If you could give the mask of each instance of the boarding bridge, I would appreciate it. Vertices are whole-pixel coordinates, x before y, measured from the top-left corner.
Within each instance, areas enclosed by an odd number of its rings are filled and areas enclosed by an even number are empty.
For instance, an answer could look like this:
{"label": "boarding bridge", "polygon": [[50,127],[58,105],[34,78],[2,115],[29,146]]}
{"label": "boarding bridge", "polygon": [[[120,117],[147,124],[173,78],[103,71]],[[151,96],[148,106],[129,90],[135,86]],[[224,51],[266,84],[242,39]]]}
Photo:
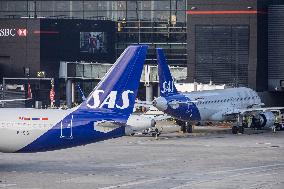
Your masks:
{"label": "boarding bridge", "polygon": [[[73,62],[60,62],[59,78],[68,79],[79,79],[86,80],[90,79],[95,80],[101,80],[111,67],[114,64],[104,63],[99,63]],[[140,81],[146,83],[146,84],[153,83],[157,83],[158,81],[158,74],[157,65],[144,65],[144,67]],[[187,73],[187,67],[170,66],[170,68],[172,75],[176,81],[184,79],[186,79]]]}
{"label": "boarding bridge", "polygon": [[[70,107],[72,103],[74,94],[74,80],[101,80],[111,67],[114,64],[104,63],[95,63],[89,62],[91,63],[81,62],[64,62],[60,62],[59,78],[65,79],[66,83],[66,98],[67,106]],[[140,81],[143,82],[146,89],[146,101],[153,101],[153,84],[158,82],[158,72],[157,65],[144,65],[144,67]],[[176,81],[183,79],[186,79],[187,73],[187,67],[170,66],[171,73]]]}

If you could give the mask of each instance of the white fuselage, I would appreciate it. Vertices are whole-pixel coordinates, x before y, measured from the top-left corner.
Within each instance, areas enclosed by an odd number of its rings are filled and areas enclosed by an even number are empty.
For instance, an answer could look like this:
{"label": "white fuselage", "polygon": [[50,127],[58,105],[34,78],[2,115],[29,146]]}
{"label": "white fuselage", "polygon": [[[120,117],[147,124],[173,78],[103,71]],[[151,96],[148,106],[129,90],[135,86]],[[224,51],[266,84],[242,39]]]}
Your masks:
{"label": "white fuselage", "polygon": [[0,151],[9,152],[14,152],[19,150],[32,142],[52,128],[55,124],[59,122],[73,110],[49,109],[37,109],[15,108],[1,108],[0,111]]}
{"label": "white fuselage", "polygon": [[188,93],[181,93],[167,97],[160,97],[155,100],[156,107],[161,110],[170,115],[176,118],[184,120],[196,120],[205,121],[209,120],[214,121],[222,121],[226,118],[223,116],[232,113],[230,112],[235,112],[240,109],[246,109],[250,107],[260,105],[261,101],[259,97],[255,91],[248,88],[241,87],[239,88],[234,88],[222,89],[206,91],[199,91]]}
{"label": "white fuselage", "polygon": [[[2,152],[16,152],[21,149],[30,144],[41,136],[49,131],[57,124],[61,122],[66,116],[74,111],[74,109],[65,110],[59,109],[41,109],[11,108],[0,108],[0,150]],[[130,115],[130,116],[126,124],[127,131],[129,131],[124,134],[130,134],[134,132],[141,131],[155,126],[155,122],[153,119],[142,117],[138,115]],[[62,132],[57,136],[62,138],[66,137],[70,137],[72,130],[72,124],[68,123],[67,122],[67,126],[71,132],[63,132],[63,128],[66,129],[66,125],[64,122],[62,126],[58,128],[62,130]],[[111,127],[109,131],[114,130]],[[98,130],[96,127],[93,128]]]}
{"label": "white fuselage", "polygon": [[187,95],[191,99],[204,98],[196,103],[195,103],[200,113],[202,120],[222,121],[218,115],[218,113],[224,114],[229,113],[237,109],[246,109],[252,106],[261,104],[261,101],[259,97],[256,92],[251,89],[245,88],[233,88],[231,89],[222,89],[211,91],[207,91],[193,92]]}

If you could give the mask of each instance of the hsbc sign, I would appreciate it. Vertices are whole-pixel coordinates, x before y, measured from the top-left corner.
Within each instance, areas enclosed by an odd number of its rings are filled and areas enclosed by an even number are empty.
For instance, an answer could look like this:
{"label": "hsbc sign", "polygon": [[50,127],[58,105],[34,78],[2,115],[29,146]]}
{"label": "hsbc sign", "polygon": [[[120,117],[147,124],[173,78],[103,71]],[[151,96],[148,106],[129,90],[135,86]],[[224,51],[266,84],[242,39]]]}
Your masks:
{"label": "hsbc sign", "polygon": [[2,37],[15,36],[16,34],[16,29],[0,29],[0,37]]}
{"label": "hsbc sign", "polygon": [[22,37],[26,37],[28,32],[27,33],[27,29],[18,29],[17,34]]}
{"label": "hsbc sign", "polygon": [[27,29],[15,29],[3,28],[5,29],[0,28],[0,37],[16,37],[14,36],[26,37],[28,32]]}

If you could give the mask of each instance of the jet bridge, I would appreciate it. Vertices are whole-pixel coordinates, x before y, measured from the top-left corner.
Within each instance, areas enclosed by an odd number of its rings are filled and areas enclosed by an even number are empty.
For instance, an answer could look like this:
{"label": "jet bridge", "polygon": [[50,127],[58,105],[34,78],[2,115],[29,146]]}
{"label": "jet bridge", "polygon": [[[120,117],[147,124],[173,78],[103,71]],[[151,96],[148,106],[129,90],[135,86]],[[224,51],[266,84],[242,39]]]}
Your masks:
{"label": "jet bridge", "polygon": [[[72,102],[74,102],[74,89],[75,91],[74,82],[76,80],[101,80],[111,67],[113,64],[108,63],[78,62],[68,62],[62,61],[60,63],[59,78],[65,79],[66,85],[66,97],[67,107],[71,107]],[[153,101],[153,84],[158,83],[158,72],[157,65],[144,65],[144,67],[140,81],[140,82],[144,83],[146,90],[146,101]],[[171,72],[176,81],[186,79],[187,73],[187,67],[174,66],[170,66]],[[159,87],[158,89],[158,97],[159,95]]]}

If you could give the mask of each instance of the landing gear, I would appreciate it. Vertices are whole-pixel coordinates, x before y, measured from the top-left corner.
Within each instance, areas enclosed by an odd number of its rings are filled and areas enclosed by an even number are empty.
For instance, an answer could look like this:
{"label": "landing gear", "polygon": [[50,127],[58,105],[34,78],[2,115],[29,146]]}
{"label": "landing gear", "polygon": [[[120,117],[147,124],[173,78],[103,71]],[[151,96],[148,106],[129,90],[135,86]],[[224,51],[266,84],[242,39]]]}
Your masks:
{"label": "landing gear", "polygon": [[191,122],[177,121],[178,125],[182,126],[181,127],[181,132],[186,133],[192,133],[193,132],[193,128],[191,124],[189,123]]}
{"label": "landing gear", "polygon": [[244,127],[242,126],[233,126],[232,129],[232,134],[236,134],[241,133],[239,134],[244,134]]}
{"label": "landing gear", "polygon": [[181,124],[180,126],[180,130],[182,133],[186,133],[186,128],[185,124]]}
{"label": "landing gear", "polygon": [[193,128],[191,124],[188,122],[185,123],[186,127],[186,132],[188,133],[192,133],[193,132]]}
{"label": "landing gear", "polygon": [[244,134],[244,127],[247,126],[247,121],[246,123],[244,119],[243,121],[243,117],[239,114],[237,116],[237,122],[236,122],[234,126],[233,124],[232,130],[232,134],[237,134],[239,133]]}
{"label": "landing gear", "polygon": [[232,129],[232,134],[238,134],[239,129],[238,126],[233,126]]}
{"label": "landing gear", "polygon": [[239,129],[239,133],[244,134],[244,126],[241,126],[237,129]]}

